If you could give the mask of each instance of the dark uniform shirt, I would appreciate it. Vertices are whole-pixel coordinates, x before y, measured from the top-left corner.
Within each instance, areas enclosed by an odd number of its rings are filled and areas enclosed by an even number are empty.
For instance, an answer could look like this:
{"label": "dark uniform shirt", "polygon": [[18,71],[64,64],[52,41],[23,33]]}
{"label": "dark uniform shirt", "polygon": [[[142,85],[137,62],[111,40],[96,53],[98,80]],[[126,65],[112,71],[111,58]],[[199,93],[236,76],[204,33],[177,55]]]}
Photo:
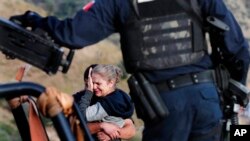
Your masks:
{"label": "dark uniform shirt", "polygon": [[[113,33],[120,32],[123,24],[124,24],[132,10],[129,0],[95,0],[87,6],[77,12],[77,14],[72,18],[67,19],[62,21],[54,17],[50,17],[37,21],[37,26],[43,28],[48,31],[55,40],[59,43],[68,47],[78,49],[96,43],[101,40],[105,38]],[[236,79],[241,82],[245,83],[248,69],[249,62],[249,58],[248,45],[244,38],[241,30],[238,24],[230,11],[226,7],[222,0],[198,0],[199,6],[200,4],[201,12],[203,17],[212,16],[217,17],[228,25],[231,31],[226,32],[225,36],[221,37],[220,41],[224,41],[225,45],[222,50],[226,51],[226,54],[230,54],[234,55],[234,57],[242,62],[241,66],[243,70],[238,74],[242,75]],[[197,72],[209,69],[213,67],[213,64],[208,53],[201,61],[195,64],[190,65],[171,69],[154,71],[147,73],[148,78],[152,81],[159,81],[167,79],[175,76],[181,74],[192,72]]]}

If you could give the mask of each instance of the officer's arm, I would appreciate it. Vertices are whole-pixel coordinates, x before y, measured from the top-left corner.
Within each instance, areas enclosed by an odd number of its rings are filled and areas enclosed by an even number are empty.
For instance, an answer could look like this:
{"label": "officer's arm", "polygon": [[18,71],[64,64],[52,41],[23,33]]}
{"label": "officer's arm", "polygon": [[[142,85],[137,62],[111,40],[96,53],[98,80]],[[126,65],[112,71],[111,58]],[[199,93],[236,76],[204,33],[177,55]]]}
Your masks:
{"label": "officer's arm", "polygon": [[78,49],[88,45],[94,44],[110,35],[115,32],[119,31],[120,25],[124,20],[127,17],[129,9],[129,5],[127,0],[95,0],[94,4],[90,7],[84,10],[84,7],[78,11],[74,17],[61,20],[53,16],[49,16],[38,21],[36,26],[44,29],[54,38],[56,42],[67,47],[74,49],[74,48]]}
{"label": "officer's arm", "polygon": [[[199,0],[201,7],[202,12],[204,17],[209,16],[213,16],[219,19],[229,26],[229,31],[226,31],[223,36],[211,35],[210,34],[211,45],[212,44],[214,44],[213,49],[213,50],[217,50],[216,47],[220,46],[220,50],[223,54],[224,60],[223,58],[222,62],[229,70],[231,77],[236,80],[241,82],[241,83],[245,84],[247,76],[249,65],[250,58],[249,51],[249,47],[247,42],[244,37],[241,29],[240,26],[233,15],[227,8],[223,1],[224,0],[212,0],[208,1],[204,0]],[[211,39],[213,37],[216,39]],[[219,45],[217,44],[220,43]]]}

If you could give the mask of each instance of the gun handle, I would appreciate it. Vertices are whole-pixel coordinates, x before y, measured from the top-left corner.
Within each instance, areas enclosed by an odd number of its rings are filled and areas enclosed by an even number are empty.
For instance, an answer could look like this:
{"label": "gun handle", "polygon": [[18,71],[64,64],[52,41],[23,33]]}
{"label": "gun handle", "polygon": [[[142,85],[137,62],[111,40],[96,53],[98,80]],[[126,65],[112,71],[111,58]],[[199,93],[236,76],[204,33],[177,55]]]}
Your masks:
{"label": "gun handle", "polygon": [[70,50],[70,52],[68,54],[66,59],[64,63],[62,63],[63,68],[62,71],[63,73],[67,73],[67,71],[68,71],[74,56],[75,52],[74,50]]}

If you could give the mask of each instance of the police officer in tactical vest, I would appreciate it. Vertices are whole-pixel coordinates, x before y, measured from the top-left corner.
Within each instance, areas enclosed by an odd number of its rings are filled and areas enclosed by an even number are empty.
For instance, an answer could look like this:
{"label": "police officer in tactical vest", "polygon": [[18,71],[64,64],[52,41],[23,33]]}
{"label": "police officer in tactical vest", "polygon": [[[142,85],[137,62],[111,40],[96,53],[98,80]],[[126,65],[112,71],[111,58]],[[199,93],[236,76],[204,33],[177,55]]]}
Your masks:
{"label": "police officer in tactical vest", "polygon": [[[77,12],[74,17],[60,20],[53,16],[43,17],[32,11],[28,11],[22,15],[14,16],[10,19],[18,20],[25,26],[30,26],[33,28],[41,28],[49,33],[56,43],[74,49],[79,49],[98,42],[112,34],[113,33],[120,33],[121,48],[125,67],[127,72],[132,74],[128,81],[131,96],[134,100],[137,114],[144,122],[143,141],[186,141],[190,140],[205,141],[212,141],[220,139],[222,113],[218,91],[218,83],[216,77],[216,68],[222,64],[228,69],[231,78],[244,84],[246,81],[250,57],[249,58],[248,44],[244,38],[239,25],[232,14],[227,8],[222,0],[96,0],[90,2]],[[211,48],[211,52],[206,42],[206,33],[209,33]]]}

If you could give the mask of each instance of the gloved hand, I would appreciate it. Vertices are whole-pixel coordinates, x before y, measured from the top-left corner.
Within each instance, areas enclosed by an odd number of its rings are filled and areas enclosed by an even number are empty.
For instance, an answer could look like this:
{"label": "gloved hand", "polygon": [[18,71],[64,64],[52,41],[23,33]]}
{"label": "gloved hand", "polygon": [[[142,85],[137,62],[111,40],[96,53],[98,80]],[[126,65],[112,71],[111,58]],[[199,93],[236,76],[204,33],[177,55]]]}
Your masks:
{"label": "gloved hand", "polygon": [[26,11],[24,14],[20,15],[11,16],[9,20],[19,24],[23,26],[24,27],[32,27],[32,28],[37,25],[35,24],[42,18],[38,13],[31,11]]}

